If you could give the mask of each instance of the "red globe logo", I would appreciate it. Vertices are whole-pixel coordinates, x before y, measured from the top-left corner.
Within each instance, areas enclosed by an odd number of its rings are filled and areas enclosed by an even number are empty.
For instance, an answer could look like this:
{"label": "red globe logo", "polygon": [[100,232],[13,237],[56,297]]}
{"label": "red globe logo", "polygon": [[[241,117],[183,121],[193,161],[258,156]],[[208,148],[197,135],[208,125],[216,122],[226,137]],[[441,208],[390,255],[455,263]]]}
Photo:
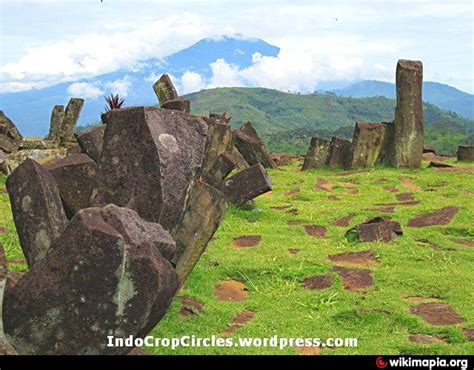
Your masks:
{"label": "red globe logo", "polygon": [[388,365],[389,364],[385,361],[384,361],[382,357],[377,357],[376,362],[377,367],[381,369],[383,369],[387,367]]}

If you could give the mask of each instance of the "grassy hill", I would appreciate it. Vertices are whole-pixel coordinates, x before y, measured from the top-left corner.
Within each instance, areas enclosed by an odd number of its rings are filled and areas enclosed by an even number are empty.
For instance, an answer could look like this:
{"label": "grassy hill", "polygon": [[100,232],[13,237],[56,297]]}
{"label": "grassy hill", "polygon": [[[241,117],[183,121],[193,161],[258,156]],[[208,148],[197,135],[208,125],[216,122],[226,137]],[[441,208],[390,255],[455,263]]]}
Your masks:
{"label": "grassy hill", "polygon": [[[217,112],[227,111],[233,118],[232,123],[236,128],[247,121],[251,121],[272,151],[280,152],[305,153],[311,137],[315,135],[329,137],[335,134],[352,139],[352,132],[356,121],[376,122],[393,120],[396,103],[394,99],[382,97],[358,98],[341,97],[331,93],[317,93],[305,95],[286,93],[276,90],[260,88],[217,88],[186,95],[191,100],[193,112],[206,114],[209,110]],[[455,113],[443,110],[431,104],[424,104],[426,135],[426,143],[441,152],[454,153],[460,144],[474,144],[474,121],[462,118]]]}
{"label": "grassy hill", "polygon": [[[301,164],[296,162],[279,170],[269,170],[274,186],[272,192],[256,199],[256,208],[245,210],[231,207],[213,240],[173,302],[167,314],[151,334],[158,338],[177,338],[185,335],[206,338],[219,335],[236,340],[240,337],[265,338],[276,336],[290,338],[358,338],[358,347],[322,348],[321,355],[339,354],[443,355],[452,354],[465,355],[474,353],[474,342],[469,342],[463,333],[466,328],[474,328],[474,268],[474,249],[458,241],[468,242],[474,238],[472,196],[474,189],[472,166],[469,172],[445,172],[427,167],[415,170],[401,170],[379,167],[367,172],[342,174],[335,170],[298,171]],[[371,250],[375,259],[366,265],[341,264],[346,267],[371,270],[373,285],[358,292],[345,289],[341,277],[331,269],[340,262],[330,261],[328,255]],[[344,237],[345,231],[368,218],[384,214],[401,223],[405,235],[388,242],[350,242]],[[280,349],[272,347],[209,347],[151,348],[147,350],[156,354],[299,354],[302,350],[293,346]],[[8,230],[0,238],[5,247],[10,269],[25,271],[26,267],[15,231],[7,194],[0,191],[0,225]],[[435,302],[449,304],[464,321],[453,325],[432,325],[410,311],[421,302]],[[408,227],[407,222],[412,217],[448,206],[459,207],[459,212],[449,224],[419,228]],[[234,280],[245,286],[247,298],[239,301],[222,301],[216,298],[215,289],[227,280]],[[409,192],[421,203],[410,206],[395,206],[394,214],[371,210],[378,203],[395,203],[397,194]],[[329,273],[334,284],[322,290],[309,290],[301,285],[306,278]],[[236,247],[234,239],[242,236],[259,236],[262,240],[254,247]],[[318,225],[328,229],[324,237],[309,236],[303,225]],[[412,343],[409,335],[427,335],[437,341],[433,344]],[[314,187],[318,179],[329,180],[333,186],[332,193]],[[184,310],[179,297],[190,297],[198,302],[197,307],[189,306]],[[346,215],[354,216],[345,227],[333,226],[334,221]],[[420,188],[411,191],[412,185],[400,181],[401,176],[409,179]],[[4,187],[5,178],[0,176],[0,190]],[[398,193],[387,191],[389,186],[397,188]],[[231,325],[237,315],[241,318],[238,324]]]}

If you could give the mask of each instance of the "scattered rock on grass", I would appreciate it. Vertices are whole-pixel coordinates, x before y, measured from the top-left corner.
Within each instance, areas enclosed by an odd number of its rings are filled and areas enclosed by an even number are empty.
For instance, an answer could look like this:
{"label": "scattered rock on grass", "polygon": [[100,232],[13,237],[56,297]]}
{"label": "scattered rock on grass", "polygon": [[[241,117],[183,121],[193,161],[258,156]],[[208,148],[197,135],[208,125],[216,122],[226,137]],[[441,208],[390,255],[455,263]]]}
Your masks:
{"label": "scattered rock on grass", "polygon": [[400,193],[396,195],[396,199],[399,201],[410,201],[414,200],[414,196],[413,193]]}
{"label": "scattered rock on grass", "polygon": [[315,188],[329,192],[333,192],[333,184],[331,181],[323,179],[318,179],[315,185]]}
{"label": "scattered rock on grass", "polygon": [[383,189],[390,192],[394,193],[398,192],[398,190],[396,186],[384,186]]}
{"label": "scattered rock on grass", "polygon": [[418,304],[425,303],[432,303],[441,302],[441,300],[437,298],[433,297],[412,296],[411,296],[409,297],[405,297],[404,300],[408,302],[415,303],[420,303]]}
{"label": "scattered rock on grass", "polygon": [[423,303],[411,309],[411,313],[422,317],[427,323],[434,325],[453,325],[464,321],[452,307],[446,303]]}
{"label": "scattered rock on grass", "polygon": [[419,334],[417,335],[409,335],[409,341],[414,342],[412,343],[427,344],[446,344],[445,340],[429,335]]}
{"label": "scattered rock on grass", "polygon": [[380,241],[387,242],[403,234],[400,223],[391,220],[387,220],[381,217],[377,217],[358,225],[351,229],[346,232],[346,237],[351,240],[358,240],[363,242],[376,241]]}
{"label": "scattered rock on grass", "polygon": [[423,227],[437,225],[446,225],[450,223],[454,216],[458,213],[459,209],[458,207],[446,207],[439,210],[427,213],[422,214],[413,218],[408,221],[408,227]]}
{"label": "scattered rock on grass", "polygon": [[474,341],[474,329],[470,329],[466,328],[467,329],[463,329],[463,333],[468,340],[469,341]]}
{"label": "scattered rock on grass", "polygon": [[347,268],[340,266],[334,266],[332,270],[333,271],[340,275],[343,280],[343,285],[346,290],[354,291],[358,291],[369,288],[373,285],[372,270],[364,269]]}
{"label": "scattered rock on grass", "polygon": [[319,290],[326,289],[332,286],[333,282],[333,280],[332,276],[328,274],[329,275],[319,275],[304,279],[302,283],[302,286],[307,289],[314,290]]}
{"label": "scattered rock on grass", "polygon": [[184,317],[188,317],[188,316],[201,314],[204,310],[204,306],[202,303],[195,300],[189,297],[182,296],[177,298],[181,302],[182,306],[182,307],[180,311],[180,315]]}
{"label": "scattered rock on grass", "polygon": [[374,252],[370,250],[365,251],[344,253],[336,255],[329,255],[328,258],[332,261],[336,263],[344,264],[363,265],[368,265],[376,263],[377,261],[374,255]]}
{"label": "scattered rock on grass", "polygon": [[261,242],[262,238],[260,235],[246,235],[238,237],[237,237],[233,239],[233,245],[237,247],[253,247],[257,245]]}
{"label": "scattered rock on grass", "polygon": [[456,242],[456,243],[470,247],[474,247],[474,240],[458,239],[454,241]]}
{"label": "scattered rock on grass", "polygon": [[299,253],[299,249],[297,248],[288,248],[288,252],[291,254],[295,254]]}
{"label": "scattered rock on grass", "polygon": [[350,215],[346,215],[348,216],[344,216],[332,222],[331,225],[341,227],[346,227],[348,226],[350,221],[352,220],[354,216]]}
{"label": "scattered rock on grass", "polygon": [[235,317],[232,322],[227,329],[220,333],[221,336],[223,336],[234,333],[239,327],[241,327],[251,320],[255,315],[257,311],[250,310],[246,310],[238,313]]}
{"label": "scattered rock on grass", "polygon": [[312,225],[305,225],[304,227],[307,234],[314,237],[325,237],[326,232],[326,228],[322,227],[324,226]]}
{"label": "scattered rock on grass", "polygon": [[408,178],[400,177],[399,180],[402,185],[406,188],[413,191],[421,191],[422,189],[420,186],[414,183],[409,179]]}

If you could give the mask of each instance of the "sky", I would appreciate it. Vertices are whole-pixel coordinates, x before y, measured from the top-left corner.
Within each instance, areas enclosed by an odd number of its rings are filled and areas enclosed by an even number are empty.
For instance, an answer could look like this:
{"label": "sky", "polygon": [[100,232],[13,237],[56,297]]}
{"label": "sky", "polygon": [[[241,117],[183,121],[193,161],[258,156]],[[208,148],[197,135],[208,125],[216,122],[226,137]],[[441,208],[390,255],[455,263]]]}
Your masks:
{"label": "sky", "polygon": [[44,87],[67,81],[72,82],[125,68],[139,68],[140,62],[153,58],[161,58],[189,46],[203,38],[238,34],[242,37],[257,37],[282,49],[277,57],[263,57],[255,55],[253,65],[242,70],[222,60],[215,61],[211,67],[213,74],[209,82],[192,73],[185,74],[180,84],[189,92],[207,87],[245,85],[269,87],[284,90],[307,92],[314,91],[323,81],[372,79],[393,82],[397,59],[414,59],[423,61],[425,80],[445,83],[467,92],[474,93],[474,3],[470,0],[435,1],[415,0],[310,1],[296,0],[291,1],[225,0],[214,1],[172,0],[127,1],[123,0],[35,0],[25,1],[0,0],[0,92],[12,92]]}

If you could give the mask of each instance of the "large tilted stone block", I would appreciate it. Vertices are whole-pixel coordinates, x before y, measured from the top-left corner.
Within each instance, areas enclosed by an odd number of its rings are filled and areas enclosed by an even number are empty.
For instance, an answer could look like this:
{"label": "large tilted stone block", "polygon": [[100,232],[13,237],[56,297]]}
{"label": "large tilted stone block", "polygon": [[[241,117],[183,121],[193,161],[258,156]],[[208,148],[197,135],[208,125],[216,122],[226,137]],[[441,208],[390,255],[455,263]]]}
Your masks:
{"label": "large tilted stone block", "polygon": [[162,108],[165,109],[177,110],[186,113],[190,113],[191,109],[189,100],[182,98],[178,98],[170,100],[169,100],[159,106]]}
{"label": "large tilted stone block", "polygon": [[181,282],[183,282],[192,270],[206,248],[208,243],[211,239],[218,228],[227,210],[227,199],[220,191],[209,185],[199,180],[196,183],[191,193],[188,209],[187,209],[182,223],[177,230],[175,237],[177,249],[174,261]]}
{"label": "large tilted stone block", "polygon": [[240,129],[234,131],[233,137],[234,143],[238,150],[249,164],[250,166],[260,163],[267,168],[277,168],[277,166],[267,151],[262,141],[254,128],[250,122],[246,122]]}
{"label": "large tilted stone block", "polygon": [[36,149],[20,150],[16,152],[5,155],[4,162],[2,167],[2,171],[7,175],[11,174],[16,168],[28,158],[34,160],[39,163],[43,164],[47,162],[58,158],[62,158],[66,156],[67,152],[67,148],[60,148],[56,149]]}
{"label": "large tilted stone block", "polygon": [[103,144],[103,139],[106,125],[101,125],[91,130],[76,136],[80,147],[82,152],[86,154],[96,162],[98,161],[102,152]]}
{"label": "large tilted stone block", "polygon": [[4,113],[4,112],[0,110],[0,150],[6,153],[12,153],[17,151],[20,145],[23,138],[14,124]]}
{"label": "large tilted stone block", "polygon": [[60,159],[46,163],[44,166],[52,175],[57,183],[66,214],[68,218],[72,218],[76,212],[89,206],[93,182],[96,175],[96,164],[91,158],[84,154],[72,154],[62,159]]}
{"label": "large tilted stone block", "polygon": [[313,137],[311,140],[310,146],[306,155],[302,168],[303,171],[314,168],[322,168],[326,166],[329,158],[329,154],[330,142],[326,140],[317,137]]}
{"label": "large tilted stone block", "polygon": [[218,157],[217,161],[215,161],[213,166],[207,173],[203,174],[203,178],[206,183],[213,185],[221,183],[234,169],[238,167],[238,162],[236,158],[230,153],[225,152]]}
{"label": "large tilted stone block", "polygon": [[65,115],[64,105],[55,105],[52,110],[50,122],[50,126],[48,138],[50,141],[56,144],[60,144],[61,138],[63,135],[62,131],[63,129],[63,123]]}
{"label": "large tilted stone block", "polygon": [[422,63],[418,61],[399,60],[397,65],[396,76],[397,106],[395,112],[393,150],[390,160],[391,164],[396,167],[419,167],[421,164],[421,159],[423,151],[424,133],[423,122],[422,89],[423,72]]}
{"label": "large tilted stone block", "polygon": [[111,203],[136,210],[143,219],[159,223],[170,232],[180,224],[186,207],[186,201],[193,183],[201,174],[208,129],[207,124],[200,118],[175,111],[151,107],[136,107],[111,111],[105,131],[103,150],[98,164],[96,182],[92,196],[92,205],[101,206]]}
{"label": "large tilted stone block", "polygon": [[61,133],[61,143],[63,144],[73,139],[73,130],[77,123],[79,116],[84,104],[84,99],[76,98],[71,98],[68,103],[65,110]]}
{"label": "large tilted stone block", "polygon": [[335,137],[333,137],[330,143],[329,150],[329,155],[327,165],[330,168],[338,168],[336,167],[345,168],[350,168],[350,162],[352,155],[352,144],[350,141],[342,139]]}
{"label": "large tilted stone block", "polygon": [[20,242],[26,260],[30,268],[45,256],[51,247],[55,239],[59,236],[66,226],[67,220],[60,197],[58,187],[52,175],[44,168],[33,160],[27,158],[8,178],[6,184],[10,199],[13,217]]}
{"label": "large tilted stone block", "polygon": [[352,144],[352,156],[351,163],[352,167],[373,167],[376,163],[380,156],[380,154],[383,150],[386,125],[383,123],[356,123]]}
{"label": "large tilted stone block", "polygon": [[227,179],[217,186],[219,190],[221,190],[230,202],[236,205],[242,205],[260,195],[272,190],[271,180],[264,168],[260,163],[243,170],[235,175]]}
{"label": "large tilted stone block", "polygon": [[218,120],[206,117],[203,117],[204,121],[208,124],[208,137],[206,145],[206,151],[203,166],[203,174],[207,174],[221,155],[232,150],[233,142],[231,126]]}
{"label": "large tilted stone block", "polygon": [[474,146],[459,146],[458,149],[457,153],[457,157],[458,161],[474,161]]}
{"label": "large tilted stone block", "polygon": [[6,287],[8,274],[7,262],[3,246],[0,242],[0,355],[16,355],[18,354],[15,349],[11,345],[4,334],[3,323],[3,302],[4,292]]}
{"label": "large tilted stone block", "polygon": [[177,92],[168,74],[163,74],[160,78],[153,86],[154,91],[161,105],[171,100],[178,99],[179,97]]}
{"label": "large tilted stone block", "polygon": [[61,236],[56,240],[54,249],[18,281],[5,297],[4,308],[4,320],[6,336],[20,354],[126,354],[130,349],[126,347],[107,347],[107,336],[126,338],[130,336],[141,337],[147,334],[159,321],[165,312],[178,288],[178,277],[172,265],[160,252],[164,245],[169,246],[170,236],[159,225],[145,222],[133,211],[110,205],[102,209],[88,208],[77,213]]}

